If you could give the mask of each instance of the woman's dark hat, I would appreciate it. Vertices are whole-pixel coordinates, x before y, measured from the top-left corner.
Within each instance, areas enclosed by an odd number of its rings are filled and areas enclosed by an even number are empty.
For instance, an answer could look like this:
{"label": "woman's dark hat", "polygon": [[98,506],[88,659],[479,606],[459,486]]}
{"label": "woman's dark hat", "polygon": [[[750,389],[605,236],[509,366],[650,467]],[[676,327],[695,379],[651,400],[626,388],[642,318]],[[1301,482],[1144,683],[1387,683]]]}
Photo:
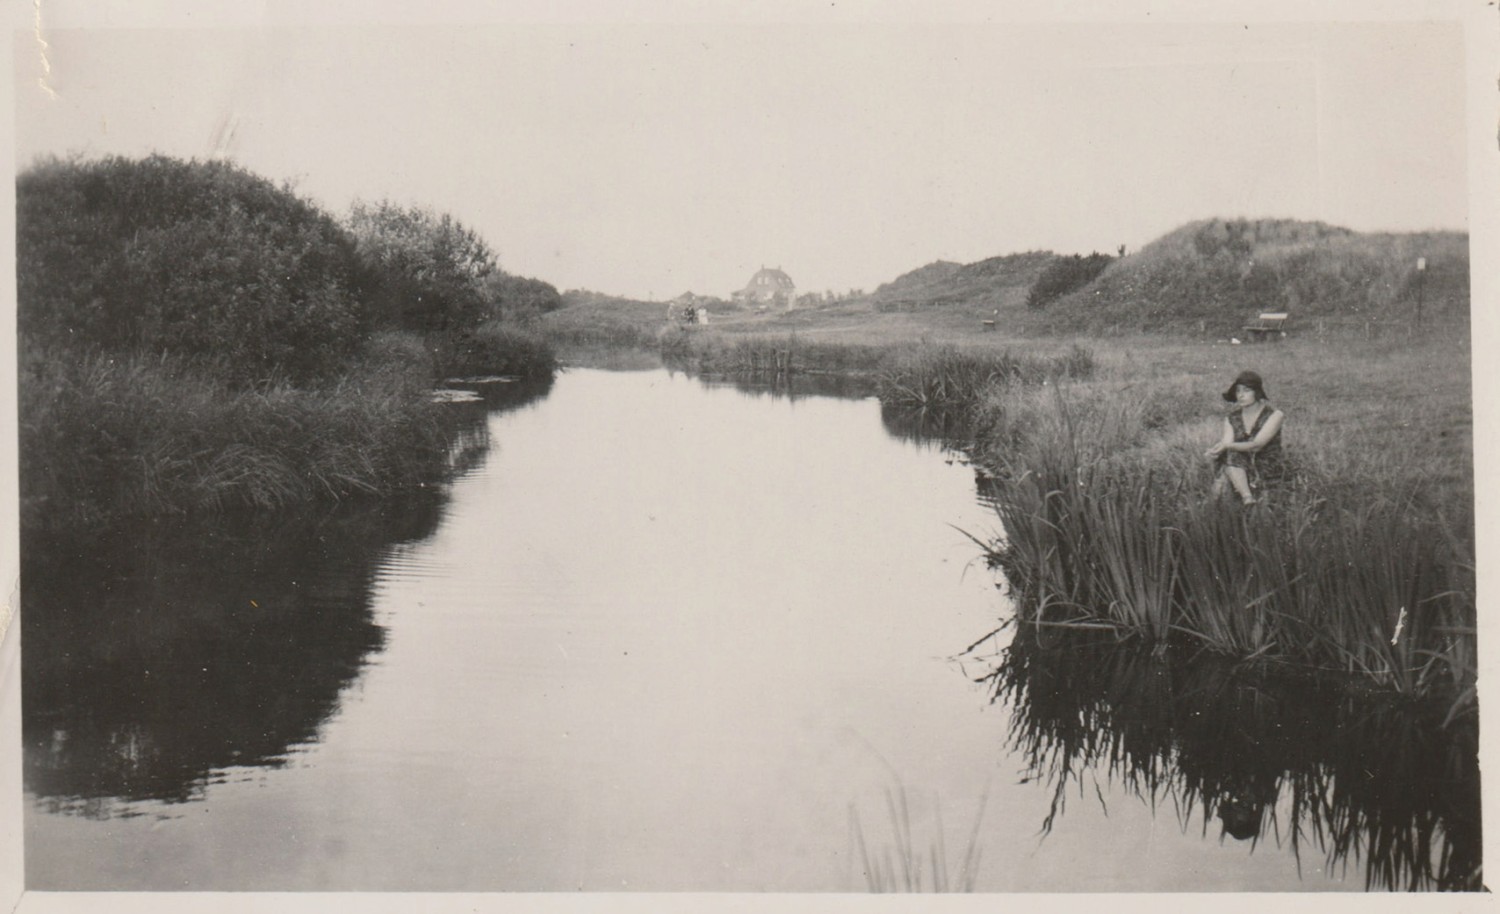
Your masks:
{"label": "woman's dark hat", "polygon": [[1251,388],[1256,392],[1258,399],[1264,400],[1268,398],[1265,392],[1261,376],[1253,371],[1242,371],[1222,396],[1224,400],[1232,403],[1237,399],[1235,393],[1237,387],[1243,385]]}

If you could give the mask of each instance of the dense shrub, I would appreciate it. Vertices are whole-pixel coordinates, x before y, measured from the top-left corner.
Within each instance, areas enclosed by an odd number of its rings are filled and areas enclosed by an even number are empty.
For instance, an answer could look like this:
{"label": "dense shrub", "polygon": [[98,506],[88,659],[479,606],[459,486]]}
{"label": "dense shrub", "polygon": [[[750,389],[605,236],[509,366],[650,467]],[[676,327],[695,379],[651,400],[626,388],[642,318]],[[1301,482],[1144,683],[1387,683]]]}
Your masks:
{"label": "dense shrub", "polygon": [[485,280],[484,289],[491,318],[524,323],[529,323],[541,315],[554,311],[562,306],[562,297],[554,286],[541,280],[511,275],[498,270]]}
{"label": "dense shrub", "polygon": [[112,353],[158,353],[211,365],[215,375],[238,384],[279,376],[303,378],[331,375],[354,345],[363,314],[351,288],[356,265],[353,243],[334,220],[290,191],[225,162],[189,162],[156,155],[139,161],[116,157],[90,162],[48,160],[29,169],[17,179],[18,329],[33,344]]}
{"label": "dense shrub", "polygon": [[384,200],[376,204],[356,203],[351,209],[347,224],[356,242],[361,265],[359,287],[377,326],[424,333],[461,331],[475,327],[488,317],[486,283],[498,270],[495,254],[480,236],[449,215],[418,206],[404,207]]}
{"label": "dense shrub", "polygon": [[442,368],[446,374],[471,376],[486,375],[533,378],[550,376],[556,368],[556,359],[552,348],[540,334],[509,323],[490,321],[473,330],[447,337],[441,357]]}
{"label": "dense shrub", "polygon": [[1075,254],[1068,257],[1059,257],[1043,270],[1029,291],[1026,304],[1029,308],[1040,309],[1059,297],[1088,283],[1105,270],[1115,260],[1108,255],[1095,252],[1085,257]]}

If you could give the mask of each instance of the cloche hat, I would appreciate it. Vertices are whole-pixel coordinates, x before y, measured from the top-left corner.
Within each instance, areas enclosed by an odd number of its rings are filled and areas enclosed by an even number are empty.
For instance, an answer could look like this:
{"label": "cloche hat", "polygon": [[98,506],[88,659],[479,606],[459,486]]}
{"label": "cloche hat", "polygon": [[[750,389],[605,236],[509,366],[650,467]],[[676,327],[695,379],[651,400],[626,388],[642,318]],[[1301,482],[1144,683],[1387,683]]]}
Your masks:
{"label": "cloche hat", "polygon": [[1222,396],[1225,401],[1235,402],[1237,398],[1235,394],[1236,388],[1242,385],[1252,389],[1257,393],[1257,398],[1263,400],[1268,399],[1263,384],[1261,376],[1257,372],[1247,370],[1240,373]]}

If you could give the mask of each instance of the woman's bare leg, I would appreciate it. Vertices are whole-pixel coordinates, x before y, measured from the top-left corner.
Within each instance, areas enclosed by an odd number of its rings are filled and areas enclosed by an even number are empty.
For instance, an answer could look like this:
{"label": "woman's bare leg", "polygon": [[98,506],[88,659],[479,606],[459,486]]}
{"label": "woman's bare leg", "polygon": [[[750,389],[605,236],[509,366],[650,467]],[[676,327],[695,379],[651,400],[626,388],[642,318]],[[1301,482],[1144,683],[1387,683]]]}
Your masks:
{"label": "woman's bare leg", "polygon": [[1250,488],[1246,471],[1243,467],[1228,466],[1224,470],[1224,475],[1240,497],[1243,502],[1248,503],[1252,502],[1254,498]]}

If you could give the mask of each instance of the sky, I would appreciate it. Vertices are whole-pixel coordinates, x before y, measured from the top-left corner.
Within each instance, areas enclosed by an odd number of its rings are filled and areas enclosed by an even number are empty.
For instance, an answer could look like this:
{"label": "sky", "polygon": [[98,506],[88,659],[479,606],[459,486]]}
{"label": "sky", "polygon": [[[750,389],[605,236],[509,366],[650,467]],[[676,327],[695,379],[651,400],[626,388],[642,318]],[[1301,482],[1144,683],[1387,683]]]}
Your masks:
{"label": "sky", "polygon": [[660,300],[689,291],[726,297],[762,265],[786,269],[801,291],[868,289],[936,259],[965,262],[1032,249],[1076,253],[1136,248],[1192,220],[1219,217],[1316,219],[1363,231],[1467,230],[1465,46],[1456,23],[1328,21],[1028,21],[600,22],[401,24],[334,23],[293,28],[50,28],[43,11],[42,30],[14,37],[17,167],[41,155],[222,157],[294,187],[340,216],[354,199],[389,199],[449,213],[487,238],[505,270],[557,285]]}

